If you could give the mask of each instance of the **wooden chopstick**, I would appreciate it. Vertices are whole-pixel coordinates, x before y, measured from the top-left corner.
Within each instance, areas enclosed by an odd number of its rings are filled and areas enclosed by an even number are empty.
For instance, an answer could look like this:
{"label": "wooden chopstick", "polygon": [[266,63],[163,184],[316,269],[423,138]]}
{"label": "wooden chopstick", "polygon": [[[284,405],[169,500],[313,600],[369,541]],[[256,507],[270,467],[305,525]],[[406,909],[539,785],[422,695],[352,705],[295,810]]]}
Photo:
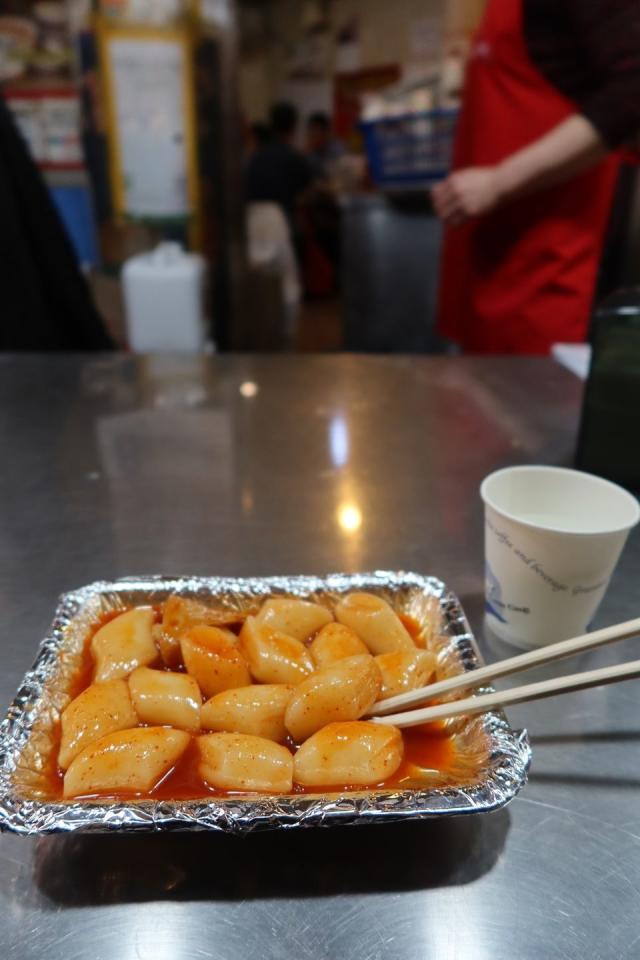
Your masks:
{"label": "wooden chopstick", "polygon": [[378,702],[374,706],[369,712],[371,716],[382,716],[400,709],[418,705],[454,691],[473,688],[481,685],[485,681],[490,681],[576,654],[613,642],[629,638],[640,634],[640,617],[586,634],[482,667]]}
{"label": "wooden chopstick", "polygon": [[640,659],[622,665],[612,666],[551,679],[506,690],[444,703],[381,717],[373,717],[372,722],[400,727],[408,727],[462,715],[471,715],[483,713],[509,705],[543,698],[640,677]]}

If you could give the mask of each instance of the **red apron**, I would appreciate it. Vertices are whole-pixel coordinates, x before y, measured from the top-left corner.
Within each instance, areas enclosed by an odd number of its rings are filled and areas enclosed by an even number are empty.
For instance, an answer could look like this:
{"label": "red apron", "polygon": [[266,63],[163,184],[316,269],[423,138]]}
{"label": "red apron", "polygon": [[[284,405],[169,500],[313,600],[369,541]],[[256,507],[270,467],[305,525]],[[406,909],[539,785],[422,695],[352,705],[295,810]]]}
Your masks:
{"label": "red apron", "polygon": [[[441,334],[459,343],[466,352],[547,354],[553,342],[577,342],[585,340],[601,250],[619,165],[618,157],[612,154],[599,165],[563,184],[508,203],[492,213],[445,232],[442,264],[438,327]],[[491,0],[474,42],[467,71],[463,103],[454,152],[454,168],[493,165],[537,139],[578,110],[575,104],[550,85],[529,58],[523,35],[522,0]]]}

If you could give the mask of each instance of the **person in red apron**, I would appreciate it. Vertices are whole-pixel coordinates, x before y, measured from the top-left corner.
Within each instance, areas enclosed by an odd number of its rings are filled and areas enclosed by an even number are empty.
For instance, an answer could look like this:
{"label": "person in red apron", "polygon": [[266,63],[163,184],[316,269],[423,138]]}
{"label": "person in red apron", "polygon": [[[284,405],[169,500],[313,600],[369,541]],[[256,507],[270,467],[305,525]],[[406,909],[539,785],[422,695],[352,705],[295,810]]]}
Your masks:
{"label": "person in red apron", "polygon": [[601,251],[620,161],[617,147],[640,129],[640,3],[636,0],[490,0],[471,51],[454,151],[453,173],[433,190],[434,207],[446,225],[442,262],[438,331],[471,353],[547,354],[554,342],[579,342],[585,340]]}

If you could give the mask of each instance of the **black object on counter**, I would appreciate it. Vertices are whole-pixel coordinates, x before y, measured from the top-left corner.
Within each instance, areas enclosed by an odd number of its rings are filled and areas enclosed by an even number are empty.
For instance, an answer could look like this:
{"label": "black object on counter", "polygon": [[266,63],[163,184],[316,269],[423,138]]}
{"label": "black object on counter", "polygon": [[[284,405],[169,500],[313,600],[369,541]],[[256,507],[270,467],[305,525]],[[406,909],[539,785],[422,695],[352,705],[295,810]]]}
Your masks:
{"label": "black object on counter", "polygon": [[593,356],[585,394],[576,458],[577,468],[601,475],[635,491],[640,491],[640,288],[631,288],[616,292],[604,302],[595,314],[592,331]]}

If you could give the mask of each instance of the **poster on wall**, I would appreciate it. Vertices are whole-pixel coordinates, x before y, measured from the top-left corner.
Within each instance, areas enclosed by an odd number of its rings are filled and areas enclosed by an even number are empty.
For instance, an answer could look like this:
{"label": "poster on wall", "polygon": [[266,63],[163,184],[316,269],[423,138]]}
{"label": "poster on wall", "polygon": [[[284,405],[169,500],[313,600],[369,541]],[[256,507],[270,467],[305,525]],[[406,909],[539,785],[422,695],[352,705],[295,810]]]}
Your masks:
{"label": "poster on wall", "polygon": [[193,97],[189,76],[190,72],[189,49],[186,36],[179,31],[157,32],[120,28],[104,30],[102,37],[110,134],[112,184],[117,212],[134,218],[155,220],[186,219],[196,207],[195,131]]}
{"label": "poster on wall", "polygon": [[0,82],[19,82],[25,80],[40,79],[73,80],[73,45],[67,6],[61,3],[36,3],[29,11],[29,4],[21,4],[27,14],[23,16],[2,15],[3,9],[10,9],[11,5],[0,3]]}
{"label": "poster on wall", "polygon": [[105,16],[133,23],[143,23],[157,25],[164,25],[172,23],[177,18],[186,12],[187,5],[185,0],[100,0],[100,10]]}
{"label": "poster on wall", "polygon": [[80,135],[80,100],[75,92],[63,88],[47,87],[36,90],[9,90],[4,97],[36,163],[44,169],[53,170],[83,170],[83,156]]}
{"label": "poster on wall", "polygon": [[79,171],[83,169],[83,155],[81,137],[80,98],[72,69],[74,48],[68,13],[71,8],[61,3],[38,3],[33,6],[28,17],[0,16],[0,80],[3,97],[10,109],[34,160],[42,168],[53,170]]}

